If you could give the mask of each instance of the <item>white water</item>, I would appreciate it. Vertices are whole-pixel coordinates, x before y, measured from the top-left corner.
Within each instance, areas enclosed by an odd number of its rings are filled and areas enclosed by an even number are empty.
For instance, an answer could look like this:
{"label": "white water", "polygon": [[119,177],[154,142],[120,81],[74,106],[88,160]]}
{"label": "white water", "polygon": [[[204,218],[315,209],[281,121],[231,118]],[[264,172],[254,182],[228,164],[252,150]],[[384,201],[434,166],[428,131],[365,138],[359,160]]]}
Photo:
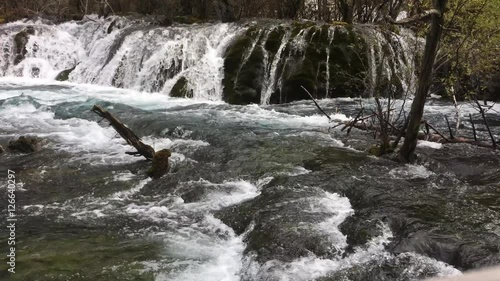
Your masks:
{"label": "white water", "polygon": [[[40,22],[14,23],[6,26],[7,34],[0,36],[0,43],[3,47],[0,54],[5,60],[0,61],[1,76],[18,76],[30,78],[41,78],[54,79],[60,71],[76,67],[69,77],[71,82],[88,83],[132,89],[139,91],[168,93],[180,77],[185,77],[189,81],[188,88],[196,99],[213,100],[221,100],[223,72],[223,60],[222,55],[230,41],[237,33],[245,30],[245,28],[229,24],[211,24],[191,26],[177,26],[169,28],[153,27],[145,23],[130,21],[113,17],[106,20],[94,17],[83,23],[70,22],[58,25],[47,25]],[[15,53],[13,48],[14,36],[22,29],[35,25],[35,35],[29,36],[26,58],[18,65],[14,66]]]}
{"label": "white water", "polygon": [[[40,22],[16,22],[0,26],[0,76],[11,76],[54,80],[61,71],[73,69],[69,76],[69,81],[78,83],[103,85],[135,90],[141,92],[170,94],[171,90],[181,78],[187,79],[186,92],[194,99],[222,101],[224,72],[224,54],[234,38],[244,33],[247,29],[247,25],[229,24],[176,25],[166,28],[153,25],[145,21],[111,17],[107,19],[100,19],[92,15],[89,20],[82,22],[70,22],[57,25],[50,25]],[[394,34],[388,39],[380,32],[374,29],[360,30],[369,43],[368,57],[371,61],[366,70],[370,75],[368,83],[373,94],[378,74],[376,70],[377,64],[383,63],[383,76],[389,78],[394,75],[401,79],[404,91],[411,94],[415,83],[414,70],[414,36],[410,31],[402,30],[400,35]],[[265,58],[265,71],[260,103],[268,104],[273,93],[280,89],[285,78],[281,66],[286,66],[289,57],[283,55],[288,46],[293,46],[288,55],[306,55],[306,36],[310,35],[312,28],[303,29],[296,35],[292,37],[290,25],[281,24],[286,29],[276,54],[269,53],[264,47],[269,35],[276,27],[263,27],[243,55],[240,70],[256,48],[262,48]],[[16,57],[14,39],[17,33],[34,25],[35,34],[28,37],[25,58],[18,65],[14,64]],[[326,51],[326,91],[330,89],[330,77],[335,74],[330,73],[330,50]],[[334,32],[344,32],[342,27],[330,27],[328,38],[333,41]],[[382,47],[388,45],[390,54],[383,55]],[[391,68],[390,64],[394,64],[394,72]]]}

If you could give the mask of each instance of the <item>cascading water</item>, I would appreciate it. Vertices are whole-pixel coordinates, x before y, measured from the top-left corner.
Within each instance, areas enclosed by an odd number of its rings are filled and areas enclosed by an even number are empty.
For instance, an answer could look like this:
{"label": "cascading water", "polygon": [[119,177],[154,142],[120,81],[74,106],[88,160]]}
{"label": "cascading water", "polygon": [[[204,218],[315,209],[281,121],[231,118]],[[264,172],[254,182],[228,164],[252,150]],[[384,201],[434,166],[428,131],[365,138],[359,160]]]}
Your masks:
{"label": "cascading water", "polygon": [[[54,79],[58,73],[64,70],[75,68],[68,77],[71,82],[100,84],[149,92],[163,92],[168,94],[175,83],[182,76],[189,81],[187,86],[194,98],[210,100],[220,100],[222,91],[223,67],[222,54],[233,36],[246,28],[228,24],[210,24],[190,27],[180,26],[165,28],[154,26],[146,22],[129,21],[122,18],[99,19],[94,18],[81,23],[66,23],[59,25],[45,25],[40,22],[14,23],[5,28],[12,31],[1,36],[0,41],[3,46],[2,57],[10,58],[1,62],[0,66],[6,76],[16,76]],[[28,28],[34,28],[34,35],[27,35],[26,53],[24,59],[18,65],[14,65],[16,54],[14,43],[17,33]],[[21,49],[25,46],[17,46]]]}
{"label": "cascading water", "polygon": [[[263,104],[292,101],[303,97],[296,93],[302,84],[319,98],[340,95],[362,95],[366,84],[370,96],[376,94],[375,84],[384,79],[396,78],[395,84],[400,85],[406,94],[414,91],[415,73],[414,47],[418,41],[410,31],[404,29],[398,34],[380,31],[373,27],[356,27],[352,30],[345,27],[308,24],[302,27],[293,23],[282,22],[270,25],[266,23],[253,22],[241,24],[226,24],[176,25],[169,27],[160,27],[152,21],[112,17],[103,20],[92,15],[88,20],[54,25],[38,21],[28,21],[11,23],[0,27],[0,58],[0,75],[5,76],[65,80],[131,89],[144,92],[155,92],[206,100],[224,100],[239,103],[253,102]],[[232,73],[226,72],[228,54],[240,47],[243,52],[237,63],[236,78],[231,78]],[[339,93],[340,86],[353,84],[349,77],[365,77],[350,90],[345,93]],[[252,41],[247,45],[239,46],[238,40],[246,35]],[[255,92],[256,98],[247,99],[231,98],[247,95],[249,91]],[[364,51],[361,39],[355,39],[359,34],[369,47]],[[265,69],[262,75],[255,69]],[[253,33],[245,34],[251,28]],[[232,81],[228,85],[225,80]]]}

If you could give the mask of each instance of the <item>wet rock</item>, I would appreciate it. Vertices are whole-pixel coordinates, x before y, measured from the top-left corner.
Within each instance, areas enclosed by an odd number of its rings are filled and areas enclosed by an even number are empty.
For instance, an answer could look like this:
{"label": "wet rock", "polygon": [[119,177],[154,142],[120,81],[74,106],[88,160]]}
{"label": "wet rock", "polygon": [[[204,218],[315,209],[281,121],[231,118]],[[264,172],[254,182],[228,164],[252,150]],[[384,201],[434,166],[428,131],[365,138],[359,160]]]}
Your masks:
{"label": "wet rock", "polygon": [[27,53],[27,51],[26,46],[29,40],[29,36],[35,34],[35,30],[33,26],[28,26],[20,32],[14,36],[14,44],[16,55],[14,62],[15,65],[19,64],[25,57]]}
{"label": "wet rock", "polygon": [[256,48],[250,53],[249,53],[254,41],[259,39],[261,31],[258,27],[253,27],[238,38],[234,42],[225,54],[224,67],[225,72],[223,81],[224,87],[224,93],[223,97],[226,102],[233,104],[242,104],[259,103],[260,101],[265,76],[264,51],[260,48]]}
{"label": "wet rock", "polygon": [[[301,86],[305,87],[315,98],[360,96],[368,93],[367,84],[368,67],[370,63],[369,40],[375,40],[366,34],[372,32],[364,27],[341,24],[333,25],[308,22],[294,22],[289,25],[283,25],[270,27],[263,23],[250,28],[243,34],[238,36],[229,47],[224,56],[224,101],[233,104],[240,104],[259,103],[264,95],[270,95],[270,104],[286,103],[310,98],[307,94],[301,90]],[[389,74],[397,72],[397,62],[389,61],[386,69],[380,70],[382,74],[377,77],[377,87],[373,90],[382,96],[390,94],[402,95],[403,91],[401,80],[397,76]],[[379,31],[389,38],[394,32],[389,29]],[[388,41],[381,43],[387,45],[393,44]]]}
{"label": "wet rock", "polygon": [[188,81],[185,77],[181,77],[176,83],[172,89],[170,95],[170,96],[174,97],[183,98],[192,98],[193,96],[193,92],[188,87]]}
{"label": "wet rock", "polygon": [[114,29],[117,23],[117,20],[113,20],[108,27],[107,32],[108,34],[112,33],[112,32]]}
{"label": "wet rock", "polygon": [[[239,205],[226,208],[216,213],[216,217],[232,228],[238,235],[248,230],[251,222],[255,223],[252,230],[248,233],[246,241],[247,245],[246,252],[251,252],[257,254],[257,260],[262,263],[275,259],[290,262],[296,259],[314,254],[320,257],[333,257],[340,249],[333,243],[331,234],[317,226],[333,215],[327,212],[317,212],[311,211],[311,205],[318,204],[318,198],[324,197],[324,192],[317,188],[310,188],[297,185],[292,188],[279,186],[266,187],[260,196],[252,200]],[[270,184],[275,186],[276,182]]]}
{"label": "wet rock", "polygon": [[60,81],[67,81],[69,78],[69,76],[71,73],[76,67],[75,65],[75,67],[61,71],[56,77],[55,80]]}
{"label": "wet rock", "polygon": [[155,153],[152,163],[152,165],[150,169],[149,169],[147,173],[151,178],[156,179],[160,178],[161,177],[167,173],[169,169],[169,158],[171,154],[170,150],[166,149],[164,149]]}
{"label": "wet rock", "polygon": [[8,147],[11,151],[15,151],[23,153],[31,153],[36,152],[41,148],[42,144],[42,139],[36,137],[32,137],[21,136],[18,140],[14,141],[10,141]]}
{"label": "wet rock", "polygon": [[358,212],[353,216],[349,217],[341,224],[339,228],[343,234],[347,236],[347,242],[349,245],[349,250],[353,250],[355,247],[360,246],[365,244],[374,238],[378,236],[382,235],[381,226],[381,221],[376,219],[366,219],[367,215],[361,214]]}

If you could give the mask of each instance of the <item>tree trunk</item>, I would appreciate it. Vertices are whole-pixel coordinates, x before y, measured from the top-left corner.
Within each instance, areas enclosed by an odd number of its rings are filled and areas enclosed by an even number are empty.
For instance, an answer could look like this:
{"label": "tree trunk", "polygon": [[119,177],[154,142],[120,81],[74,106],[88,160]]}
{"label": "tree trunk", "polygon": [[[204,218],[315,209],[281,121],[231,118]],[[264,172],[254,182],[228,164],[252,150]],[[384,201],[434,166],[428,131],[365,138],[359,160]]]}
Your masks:
{"label": "tree trunk", "polygon": [[182,2],[181,0],[182,7],[182,11],[183,15],[188,16],[192,15],[192,7],[191,0],[183,0]]}
{"label": "tree trunk", "polygon": [[399,157],[402,162],[410,162],[414,157],[414,152],[417,144],[419,129],[423,114],[424,108],[432,77],[432,73],[436,55],[438,50],[438,47],[442,32],[444,20],[444,13],[447,1],[448,0],[434,0],[434,7],[440,14],[431,14],[431,24],[429,32],[427,36],[423,59],[419,75],[417,91],[414,98],[409,116],[409,121],[404,142],[399,154]]}
{"label": "tree trunk", "polygon": [[350,24],[353,22],[354,14],[353,16],[354,6],[354,0],[351,6],[348,0],[340,0],[339,3],[339,9],[342,16],[342,21]]}

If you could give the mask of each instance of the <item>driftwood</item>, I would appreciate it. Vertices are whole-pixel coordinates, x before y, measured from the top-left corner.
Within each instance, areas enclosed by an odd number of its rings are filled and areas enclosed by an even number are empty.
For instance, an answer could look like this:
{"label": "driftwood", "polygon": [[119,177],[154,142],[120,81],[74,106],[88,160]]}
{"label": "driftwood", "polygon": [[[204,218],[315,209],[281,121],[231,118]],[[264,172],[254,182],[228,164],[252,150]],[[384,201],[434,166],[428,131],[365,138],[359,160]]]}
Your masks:
{"label": "driftwood", "polygon": [[126,154],[135,155],[143,155],[146,159],[151,160],[153,159],[155,154],[155,150],[150,146],[142,142],[140,138],[130,129],[124,125],[121,121],[116,118],[110,113],[97,105],[93,105],[95,106],[91,110],[101,117],[109,121],[111,125],[120,135],[128,144],[136,148],[137,152],[131,152]]}
{"label": "driftwood", "polygon": [[155,153],[155,150],[150,146],[142,142],[140,138],[130,129],[124,125],[121,121],[116,118],[110,113],[97,105],[95,105],[91,110],[101,117],[109,121],[112,126],[128,144],[136,148],[137,152],[127,152],[127,154],[137,156],[142,155],[148,160],[152,160],[152,166],[147,172],[148,175],[154,179],[158,179],[168,172],[169,168],[169,162],[168,160],[171,155],[170,150],[166,149],[161,150]]}

